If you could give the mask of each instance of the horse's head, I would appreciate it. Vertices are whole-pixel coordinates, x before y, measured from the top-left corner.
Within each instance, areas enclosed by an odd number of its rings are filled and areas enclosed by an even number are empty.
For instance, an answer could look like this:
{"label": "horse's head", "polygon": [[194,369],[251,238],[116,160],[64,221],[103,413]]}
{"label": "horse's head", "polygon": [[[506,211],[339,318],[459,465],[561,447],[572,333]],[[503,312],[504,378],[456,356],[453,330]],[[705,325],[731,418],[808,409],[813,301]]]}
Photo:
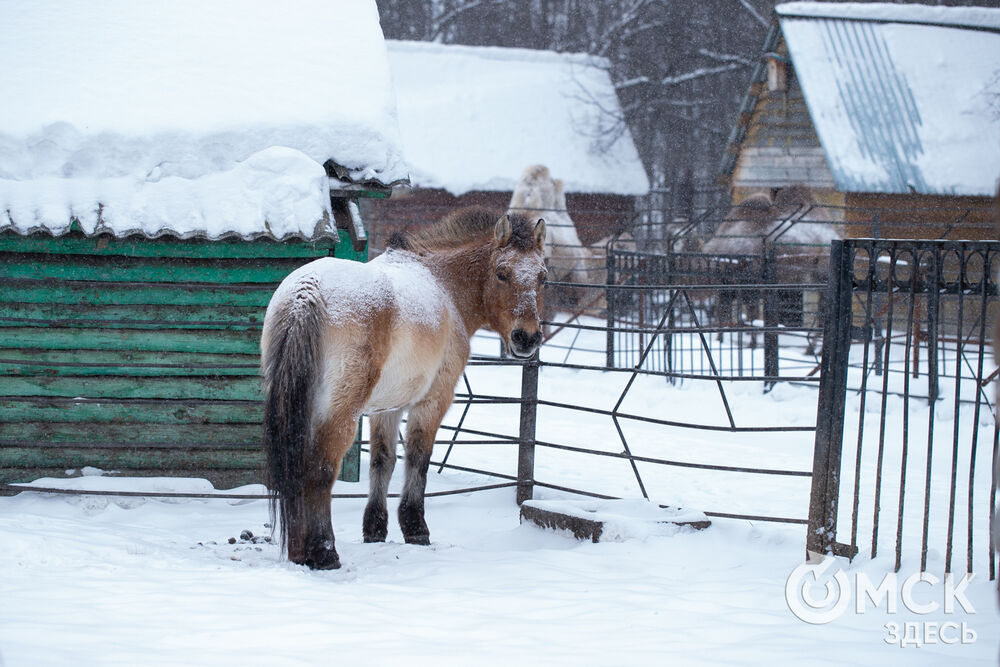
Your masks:
{"label": "horse's head", "polygon": [[542,305],[543,285],[546,275],[543,253],[545,242],[545,223],[540,218],[536,224],[518,213],[508,213],[497,221],[490,247],[490,261],[483,292],[484,309],[489,327],[500,335],[508,351],[515,357],[524,358],[532,356],[540,345],[542,337],[539,316]]}

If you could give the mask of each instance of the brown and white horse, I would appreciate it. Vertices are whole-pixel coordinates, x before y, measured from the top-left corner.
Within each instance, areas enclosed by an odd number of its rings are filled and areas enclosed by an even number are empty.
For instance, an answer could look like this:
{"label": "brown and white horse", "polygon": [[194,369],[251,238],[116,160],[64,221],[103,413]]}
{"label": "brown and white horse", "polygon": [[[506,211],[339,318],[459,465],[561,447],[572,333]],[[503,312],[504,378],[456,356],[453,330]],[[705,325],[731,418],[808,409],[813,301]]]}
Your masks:
{"label": "brown and white horse", "polygon": [[429,544],[429,531],[424,518],[424,496],[428,466],[436,434],[470,353],[470,338],[480,327],[496,331],[513,357],[531,358],[541,342],[538,316],[545,272],[543,257],[546,224],[514,213],[499,217],[483,208],[469,208],[454,212],[441,221],[410,236],[393,235],[384,254],[366,264],[325,257],[305,265],[288,276],[273,295],[266,312],[261,343],[265,399],[264,432],[267,483],[272,494],[272,512],[280,522],[281,539],[290,560],[320,570],[340,567],[331,521],[331,490],[343,457],[354,440],[359,416],[369,414],[371,431],[369,500],[362,520],[365,542],[385,541],[387,533],[386,491],[396,458],[397,433],[403,412],[408,413],[405,438],[406,466],[398,517],[406,543]]}

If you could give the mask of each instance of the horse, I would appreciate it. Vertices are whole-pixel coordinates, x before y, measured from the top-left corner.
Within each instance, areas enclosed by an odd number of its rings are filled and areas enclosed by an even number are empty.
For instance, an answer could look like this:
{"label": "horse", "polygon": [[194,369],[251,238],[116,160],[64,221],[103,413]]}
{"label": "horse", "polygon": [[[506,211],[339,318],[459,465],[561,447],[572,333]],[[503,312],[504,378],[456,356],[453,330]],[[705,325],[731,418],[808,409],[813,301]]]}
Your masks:
{"label": "horse", "polygon": [[272,523],[280,523],[280,544],[291,562],[317,569],[340,568],[331,521],[331,491],[343,457],[355,438],[359,417],[367,413],[370,423],[370,489],[362,523],[364,542],[385,542],[387,532],[386,490],[395,464],[397,435],[403,412],[408,413],[405,438],[405,479],[397,517],[406,543],[428,545],[431,537],[423,514],[426,477],[436,433],[453,399],[454,388],[469,357],[471,336],[482,327],[498,332],[510,356],[529,359],[541,344],[539,314],[546,271],[543,261],[546,223],[515,214],[498,215],[477,206],[455,211],[438,222],[412,234],[395,234],[387,241],[387,251],[367,264],[326,257],[301,266],[282,281],[267,306],[261,340],[264,412],[265,481],[270,491]]}

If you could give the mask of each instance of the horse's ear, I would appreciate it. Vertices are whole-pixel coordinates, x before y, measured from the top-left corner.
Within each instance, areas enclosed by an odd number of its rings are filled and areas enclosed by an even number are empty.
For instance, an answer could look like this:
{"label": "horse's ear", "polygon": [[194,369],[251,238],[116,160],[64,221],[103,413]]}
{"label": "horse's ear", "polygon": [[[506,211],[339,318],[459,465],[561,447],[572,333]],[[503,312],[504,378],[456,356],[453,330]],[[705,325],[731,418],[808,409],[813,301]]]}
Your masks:
{"label": "horse's ear", "polygon": [[512,225],[508,215],[503,215],[497,222],[495,228],[495,238],[499,246],[502,247],[508,243],[512,234]]}
{"label": "horse's ear", "polygon": [[534,229],[533,234],[535,245],[538,250],[543,250],[544,248],[546,232],[546,225],[543,219],[539,218]]}

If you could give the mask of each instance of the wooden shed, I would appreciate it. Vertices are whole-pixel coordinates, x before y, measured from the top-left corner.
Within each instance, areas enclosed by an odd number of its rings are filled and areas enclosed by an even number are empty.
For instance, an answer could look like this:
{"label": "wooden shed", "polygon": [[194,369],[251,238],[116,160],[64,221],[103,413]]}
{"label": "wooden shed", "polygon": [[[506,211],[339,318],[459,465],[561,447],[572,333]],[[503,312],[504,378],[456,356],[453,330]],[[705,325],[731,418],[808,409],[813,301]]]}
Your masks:
{"label": "wooden shed", "polygon": [[735,204],[756,193],[805,184],[831,217],[848,223],[847,234],[854,236],[991,239],[990,204],[1000,172],[1000,117],[997,113],[997,55],[1000,51],[1000,9],[854,3],[791,2],[776,6],[774,25],[768,33],[762,55],[745,96],[722,163],[722,179],[731,188]]}
{"label": "wooden shed", "polygon": [[635,198],[649,192],[648,178],[627,127],[619,126],[620,108],[606,59],[583,54],[569,54],[516,48],[480,47],[388,40],[388,53],[397,96],[400,129],[412,187],[394,192],[391,200],[371,211],[365,210],[374,248],[381,248],[388,235],[399,229],[432,221],[455,207],[477,204],[503,211],[508,206],[513,191],[526,166],[545,164],[553,176],[564,181],[568,208],[582,243],[589,244],[620,230],[635,214]]}
{"label": "wooden shed", "polygon": [[[299,265],[324,255],[366,261],[366,237],[357,202],[387,195],[390,186],[404,179],[384,45],[373,2],[302,2],[295,7],[223,12],[184,0],[157,7],[155,18],[144,3],[124,3],[116,16],[90,17],[71,2],[42,0],[9,11],[0,36],[8,46],[0,56],[0,96],[20,102],[0,110],[0,485],[80,473],[86,466],[133,475],[201,476],[224,488],[259,481],[262,468],[259,338],[265,308],[276,285]],[[331,61],[337,53],[329,35],[344,29],[366,62],[365,73],[347,72],[333,89],[321,46]],[[88,20],[106,39],[85,45],[94,57],[73,61]],[[297,105],[263,96],[247,111],[253,88],[300,95]],[[358,479],[358,449],[342,471],[344,478]],[[104,81],[104,89],[66,85],[70,81]],[[262,52],[253,36],[268,38],[276,52]],[[211,47],[229,33],[248,39]],[[71,98],[53,111],[54,90]]]}

